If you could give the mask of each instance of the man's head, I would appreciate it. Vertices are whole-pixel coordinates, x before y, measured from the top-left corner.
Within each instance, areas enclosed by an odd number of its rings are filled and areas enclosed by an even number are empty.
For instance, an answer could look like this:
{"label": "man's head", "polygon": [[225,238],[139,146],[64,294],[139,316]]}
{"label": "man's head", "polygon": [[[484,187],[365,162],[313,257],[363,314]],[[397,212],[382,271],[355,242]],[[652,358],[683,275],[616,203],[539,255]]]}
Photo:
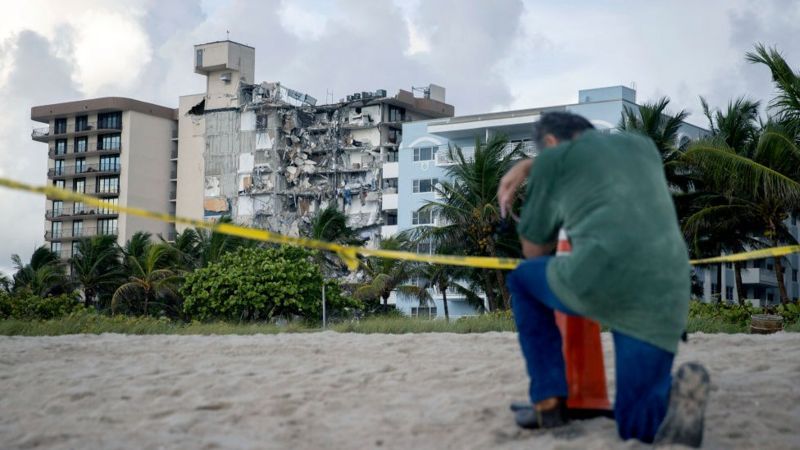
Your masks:
{"label": "man's head", "polygon": [[564,141],[571,140],[587,129],[594,129],[594,127],[588,120],[581,116],[566,112],[554,112],[544,113],[538,122],[534,124],[533,134],[533,138],[538,148],[546,148],[553,147]]}

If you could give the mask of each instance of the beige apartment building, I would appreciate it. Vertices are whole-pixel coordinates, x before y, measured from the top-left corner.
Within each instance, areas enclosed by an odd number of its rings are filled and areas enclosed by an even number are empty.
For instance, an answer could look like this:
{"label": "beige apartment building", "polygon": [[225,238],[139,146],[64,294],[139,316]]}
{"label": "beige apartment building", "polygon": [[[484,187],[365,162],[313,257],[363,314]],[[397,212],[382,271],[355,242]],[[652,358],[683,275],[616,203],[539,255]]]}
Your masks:
{"label": "beige apartment building", "polygon": [[[33,130],[32,139],[48,145],[48,182],[54,186],[87,194],[121,206],[132,206],[160,212],[174,214],[175,210],[177,175],[177,122],[175,109],[122,97],[107,97],[94,99],[38,106],[31,108],[31,119],[48,125]],[[65,259],[71,257],[79,239],[100,234],[116,235],[119,243],[124,244],[136,231],[144,231],[167,238],[174,232],[174,225],[127,215],[77,202],[68,202],[47,198],[45,221],[45,238],[51,249]]]}

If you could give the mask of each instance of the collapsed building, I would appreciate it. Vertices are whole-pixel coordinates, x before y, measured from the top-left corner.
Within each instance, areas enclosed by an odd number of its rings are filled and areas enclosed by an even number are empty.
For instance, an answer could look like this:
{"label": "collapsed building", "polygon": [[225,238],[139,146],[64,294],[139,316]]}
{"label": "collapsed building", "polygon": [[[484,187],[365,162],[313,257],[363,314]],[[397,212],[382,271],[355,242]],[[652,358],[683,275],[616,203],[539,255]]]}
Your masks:
{"label": "collapsed building", "polygon": [[403,122],[453,116],[454,107],[445,103],[445,89],[434,84],[420,90],[422,96],[403,90],[390,97],[384,89],[354,93],[335,103],[319,105],[314,98],[276,82],[254,83],[255,49],[229,40],[195,46],[195,71],[207,76],[207,93],[182,97],[179,109],[177,214],[213,220],[228,214],[238,223],[296,236],[307,226],[318,211],[332,205],[347,214],[349,224],[374,246],[380,238],[380,226],[396,220],[396,211],[382,206],[383,194],[397,194],[397,170],[383,171],[385,166],[396,165]]}

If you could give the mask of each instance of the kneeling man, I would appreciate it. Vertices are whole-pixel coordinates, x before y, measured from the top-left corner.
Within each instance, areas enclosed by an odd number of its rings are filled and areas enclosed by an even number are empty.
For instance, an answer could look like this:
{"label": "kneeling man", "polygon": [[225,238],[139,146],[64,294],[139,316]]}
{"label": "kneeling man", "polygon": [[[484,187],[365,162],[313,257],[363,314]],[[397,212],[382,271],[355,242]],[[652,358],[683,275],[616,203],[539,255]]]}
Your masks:
{"label": "kneeling man", "polygon": [[[566,399],[568,392],[560,334],[553,315],[554,310],[594,319],[612,330],[616,357],[616,396],[613,411],[621,439],[635,438],[648,443],[676,443],[698,447],[702,441],[704,412],[709,386],[708,372],[696,362],[682,365],[673,377],[670,372],[679,341],[686,324],[690,291],[690,269],[686,245],[681,234],[659,154],[651,139],[628,133],[605,134],[595,130],[586,119],[566,112],[545,113],[535,127],[534,137],[540,151],[535,160],[522,160],[503,178],[498,194],[502,215],[509,211],[518,187],[528,179],[527,193],[518,228],[526,261],[509,275],[508,282],[519,339],[529,375],[531,408],[516,413],[519,426],[548,428],[564,424],[568,418]],[[550,257],[561,229],[567,233],[573,246],[571,255]]]}

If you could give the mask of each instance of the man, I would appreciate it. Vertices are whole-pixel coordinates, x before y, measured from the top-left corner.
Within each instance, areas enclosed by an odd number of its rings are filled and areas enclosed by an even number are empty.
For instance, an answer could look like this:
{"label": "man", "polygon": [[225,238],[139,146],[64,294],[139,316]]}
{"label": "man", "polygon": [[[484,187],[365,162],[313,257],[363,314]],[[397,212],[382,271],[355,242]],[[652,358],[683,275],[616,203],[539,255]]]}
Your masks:
{"label": "man", "polygon": [[[561,338],[554,319],[553,310],[594,319],[612,330],[616,357],[616,393],[614,414],[621,439],[635,438],[648,443],[677,443],[698,447],[702,441],[704,412],[710,381],[706,370],[697,363],[683,364],[672,378],[670,369],[686,322],[690,292],[690,271],[687,249],[679,227],[660,158],[654,144],[645,137],[626,133],[602,134],[584,118],[567,112],[544,113],[533,131],[540,152],[535,160],[522,160],[505,175],[497,193],[503,217],[511,209],[518,186],[528,179],[527,193],[518,226],[525,261],[509,275],[508,282],[519,339],[530,378],[530,399],[534,407],[516,411],[517,424],[527,428],[548,428],[563,425],[569,419],[566,404],[567,388]],[[560,230],[564,229],[571,241],[572,254],[551,257]]]}

